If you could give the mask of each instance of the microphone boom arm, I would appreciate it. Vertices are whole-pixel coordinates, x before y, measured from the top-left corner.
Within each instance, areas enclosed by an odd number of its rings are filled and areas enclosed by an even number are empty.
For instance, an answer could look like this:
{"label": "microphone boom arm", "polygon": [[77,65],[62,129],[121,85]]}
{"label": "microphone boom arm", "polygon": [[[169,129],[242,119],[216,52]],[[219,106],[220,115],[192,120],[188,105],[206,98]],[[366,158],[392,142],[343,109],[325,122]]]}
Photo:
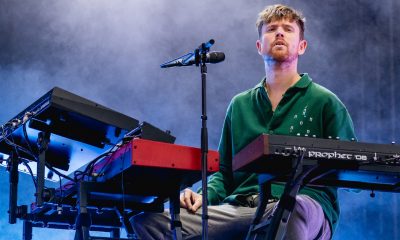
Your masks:
{"label": "microphone boom arm", "polygon": [[179,57],[164,63],[159,66],[162,68],[176,67],[185,66],[189,66],[194,64],[197,66],[199,66],[202,60],[206,62],[215,63],[219,62],[224,60],[225,56],[220,54],[221,55],[212,55],[212,57],[216,57],[214,61],[209,59],[209,57],[205,58],[204,56],[210,51],[211,46],[215,43],[215,39],[210,39],[207,43],[203,43],[196,49],[192,52]]}

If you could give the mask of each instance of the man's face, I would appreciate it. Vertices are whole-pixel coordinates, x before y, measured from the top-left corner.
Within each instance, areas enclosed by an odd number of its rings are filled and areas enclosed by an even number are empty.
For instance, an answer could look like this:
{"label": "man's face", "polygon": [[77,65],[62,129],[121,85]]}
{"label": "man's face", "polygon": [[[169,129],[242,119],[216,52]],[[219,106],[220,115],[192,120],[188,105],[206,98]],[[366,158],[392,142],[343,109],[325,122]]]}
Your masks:
{"label": "man's face", "polygon": [[260,55],[263,56],[264,60],[278,62],[291,62],[296,59],[305,52],[307,44],[306,40],[300,40],[300,31],[299,27],[296,22],[283,19],[284,20],[274,21],[268,24],[263,24],[260,39],[256,41],[256,46]]}

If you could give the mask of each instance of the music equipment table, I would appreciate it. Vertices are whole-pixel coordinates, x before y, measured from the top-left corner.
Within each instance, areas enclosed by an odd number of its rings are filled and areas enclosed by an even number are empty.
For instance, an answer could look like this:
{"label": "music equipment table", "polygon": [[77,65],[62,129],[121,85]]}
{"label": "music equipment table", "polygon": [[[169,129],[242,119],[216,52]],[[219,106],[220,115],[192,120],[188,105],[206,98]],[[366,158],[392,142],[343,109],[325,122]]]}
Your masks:
{"label": "music equipment table", "polygon": [[[360,189],[396,192],[400,192],[400,146],[395,144],[384,144],[366,143],[351,141],[343,141],[331,139],[321,139],[313,138],[262,134],[235,155],[233,162],[233,171],[245,171],[259,174],[260,194],[260,200],[255,217],[247,235],[247,239],[283,239],[287,223],[295,203],[295,197],[301,187],[305,185],[310,186],[329,186]],[[285,190],[272,217],[265,223],[260,223],[270,195],[270,184],[274,181],[286,182]]]}

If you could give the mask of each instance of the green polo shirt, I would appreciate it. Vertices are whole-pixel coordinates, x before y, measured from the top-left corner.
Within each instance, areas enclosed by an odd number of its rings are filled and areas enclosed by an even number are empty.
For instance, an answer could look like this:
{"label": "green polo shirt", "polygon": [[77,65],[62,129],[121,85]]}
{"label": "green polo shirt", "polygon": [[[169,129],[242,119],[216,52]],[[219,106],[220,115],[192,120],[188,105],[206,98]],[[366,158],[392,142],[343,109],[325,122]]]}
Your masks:
{"label": "green polo shirt", "polygon": [[[355,137],[352,120],[343,103],[330,91],[312,81],[308,74],[301,74],[301,79],[293,86],[288,89],[274,111],[272,111],[272,107],[264,86],[265,79],[253,88],[237,95],[233,98],[227,110],[219,146],[220,160],[220,171],[212,175],[208,184],[208,197],[210,205],[217,205],[223,203],[240,204],[236,196],[254,194],[258,192],[258,179],[256,174],[232,171],[232,157],[258,136],[263,133],[282,135],[313,136],[320,138],[338,137],[342,140],[350,140]],[[319,202],[334,231],[339,217],[339,208],[336,188],[327,188],[305,187],[299,192],[311,197]],[[271,189],[273,196],[279,198],[283,192],[284,184],[272,184]]]}

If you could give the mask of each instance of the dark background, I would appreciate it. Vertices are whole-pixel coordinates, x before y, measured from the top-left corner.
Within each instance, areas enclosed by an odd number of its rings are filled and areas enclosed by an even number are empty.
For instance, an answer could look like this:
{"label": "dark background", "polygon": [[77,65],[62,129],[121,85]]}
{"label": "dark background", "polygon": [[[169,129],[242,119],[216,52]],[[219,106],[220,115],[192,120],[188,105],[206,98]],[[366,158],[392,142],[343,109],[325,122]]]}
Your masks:
{"label": "dark background", "polygon": [[[149,122],[162,129],[171,131],[177,138],[176,143],[199,147],[200,139],[201,112],[200,97],[200,70],[194,67],[167,69],[160,69],[158,64],[191,51],[201,43],[212,38],[216,40],[213,50],[225,51],[226,61],[217,65],[208,65],[208,120],[210,148],[216,149],[226,108],[231,98],[236,94],[257,84],[264,75],[264,65],[255,48],[256,35],[255,24],[256,16],[263,7],[278,1],[178,0],[173,1],[153,0],[44,1],[0,0],[0,123],[6,122],[56,85],[60,87],[140,120]],[[353,118],[357,135],[360,141],[383,143],[398,142],[400,137],[398,118],[400,58],[399,44],[400,28],[399,22],[400,0],[353,0],[349,1],[329,0],[313,0],[295,1],[280,1],[299,9],[307,18],[305,35],[309,44],[305,55],[300,58],[299,72],[309,72],[314,81],[334,91],[346,105]],[[354,193],[340,190],[342,212],[340,224],[334,239],[400,239],[400,197],[390,193],[376,193],[376,198],[370,198],[369,192]],[[12,225],[7,224],[8,194],[8,173],[0,167],[0,181],[2,196],[0,212],[0,239],[20,239],[22,235],[22,224]],[[21,175],[20,183],[19,204],[33,201],[33,186],[29,176]],[[43,239],[57,235],[57,239],[72,239],[72,232],[44,229],[34,229],[34,239]]]}

